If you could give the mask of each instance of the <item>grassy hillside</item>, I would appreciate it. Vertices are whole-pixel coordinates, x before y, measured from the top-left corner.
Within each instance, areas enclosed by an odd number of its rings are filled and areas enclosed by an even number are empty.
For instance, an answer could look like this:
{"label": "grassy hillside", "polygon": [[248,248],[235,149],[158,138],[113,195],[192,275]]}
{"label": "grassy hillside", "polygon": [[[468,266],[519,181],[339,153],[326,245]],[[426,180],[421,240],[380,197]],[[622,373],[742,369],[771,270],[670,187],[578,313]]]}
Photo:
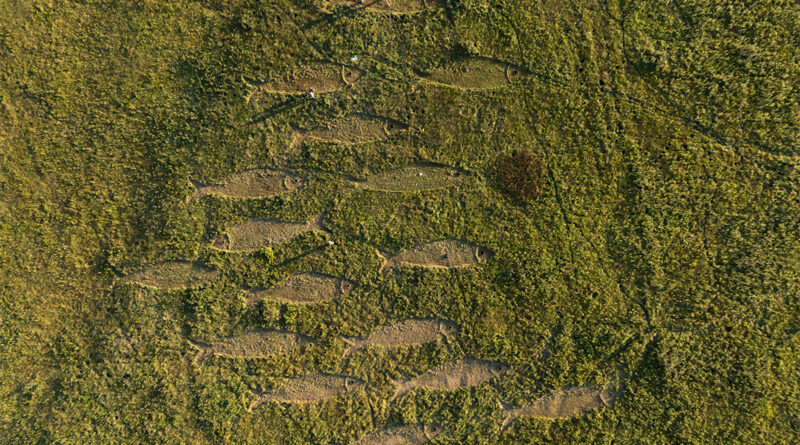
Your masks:
{"label": "grassy hillside", "polygon": [[[433,444],[554,443],[797,443],[800,429],[800,100],[800,6],[792,2],[678,0],[671,2],[446,0],[414,14],[382,14],[344,4],[325,10],[322,0],[131,1],[0,0],[0,443],[265,443],[269,444],[350,443],[388,425],[438,423],[446,430]],[[523,417],[502,431],[500,401],[520,407],[560,387],[616,385],[621,394],[613,406],[560,421]],[[213,182],[255,167],[279,167],[305,176],[310,185],[277,197],[247,200],[210,196],[188,202],[189,178]],[[251,89],[242,79],[276,78],[313,60],[351,65],[366,74],[352,86],[312,97],[261,93],[246,101]],[[510,364],[510,372],[481,385],[452,392],[417,390],[391,403],[394,377],[411,377],[466,355]],[[365,336],[378,326],[415,316],[448,319],[462,326],[458,335],[418,347],[367,350],[343,361],[344,337]],[[212,357],[198,365],[190,341],[213,343],[258,328],[295,331],[316,339],[306,351],[264,359]],[[322,212],[328,232],[312,232],[255,253],[227,253],[211,248],[212,239],[251,217],[307,221]],[[266,287],[308,269],[358,282],[355,291],[327,303],[304,306],[268,301],[244,306],[242,288]],[[289,378],[316,372],[352,375],[366,381],[364,388],[324,402],[303,405],[272,403],[250,412],[251,389],[268,390]],[[460,239],[496,253],[477,267],[442,269],[399,267],[382,272],[377,249],[394,254],[444,237]],[[447,189],[389,193],[352,187],[352,182],[420,160],[450,165],[470,173],[469,180]],[[221,278],[198,288],[172,291],[115,284],[118,275],[170,260],[193,260],[223,272]],[[443,65],[478,57],[508,64],[523,73],[518,80],[485,91],[454,88],[423,81]],[[297,136],[352,112],[391,118],[411,127],[384,140],[357,144],[318,141]],[[504,159],[524,149],[541,159],[540,194],[521,201],[501,187]]]}

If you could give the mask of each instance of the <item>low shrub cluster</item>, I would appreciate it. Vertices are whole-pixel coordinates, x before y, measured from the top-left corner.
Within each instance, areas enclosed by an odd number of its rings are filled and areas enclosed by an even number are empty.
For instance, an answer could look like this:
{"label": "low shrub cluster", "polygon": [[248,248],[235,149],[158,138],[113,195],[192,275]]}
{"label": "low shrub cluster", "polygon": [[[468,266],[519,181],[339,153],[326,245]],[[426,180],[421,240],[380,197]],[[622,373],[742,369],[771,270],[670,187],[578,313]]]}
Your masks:
{"label": "low shrub cluster", "polygon": [[496,180],[501,189],[509,196],[518,201],[527,202],[535,199],[541,194],[544,181],[544,163],[540,157],[528,149],[520,149],[511,154],[500,159],[496,167]]}

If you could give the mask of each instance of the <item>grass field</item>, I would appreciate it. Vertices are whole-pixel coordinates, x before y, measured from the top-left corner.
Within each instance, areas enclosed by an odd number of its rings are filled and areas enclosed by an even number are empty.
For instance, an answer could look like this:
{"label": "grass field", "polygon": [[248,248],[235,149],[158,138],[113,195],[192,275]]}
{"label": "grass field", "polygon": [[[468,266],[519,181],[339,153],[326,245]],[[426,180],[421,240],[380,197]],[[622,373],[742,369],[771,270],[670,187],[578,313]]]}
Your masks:
{"label": "grass field", "polygon": [[[800,436],[800,5],[793,1],[627,1],[487,0],[395,1],[400,14],[343,1],[331,7],[321,0],[118,0],[0,0],[0,443],[184,443],[349,444],[383,428],[412,424],[440,425],[435,444],[624,443],[798,443]],[[418,387],[392,401],[397,379],[413,379],[467,356],[507,365],[507,373],[453,391]],[[220,184],[240,172],[266,167],[299,176],[304,184],[264,198],[246,199],[210,194],[188,200],[197,190],[189,183]],[[409,319],[449,320],[460,329],[419,346],[369,347],[343,358],[350,337],[367,338],[381,327]],[[504,429],[505,407],[518,408],[586,386],[616,390],[614,403],[564,418],[521,416]],[[269,299],[245,305],[248,289],[268,288],[309,270],[354,285],[312,305]],[[308,403],[269,402],[249,411],[255,395],[315,373],[354,377],[363,383],[325,400]],[[201,361],[195,344],[216,345],[246,333],[274,330],[299,333],[312,343],[262,358],[211,353]],[[252,219],[310,224],[289,240],[240,252],[215,248],[211,243]],[[148,267],[174,263],[197,273],[191,286],[136,285],[119,279]],[[537,193],[514,196],[503,177],[511,154],[532,153],[542,167],[527,170]],[[465,253],[417,266],[419,247],[436,240],[456,240],[492,254],[480,261]],[[430,179],[431,186],[394,185],[391,173],[412,165],[446,166],[464,174]],[[352,71],[339,78],[314,67],[322,81],[315,98],[283,91],[299,85],[288,80],[314,64],[335,64]],[[458,77],[463,63],[474,63],[475,77]],[[259,82],[284,82],[280,88],[259,87]]]}

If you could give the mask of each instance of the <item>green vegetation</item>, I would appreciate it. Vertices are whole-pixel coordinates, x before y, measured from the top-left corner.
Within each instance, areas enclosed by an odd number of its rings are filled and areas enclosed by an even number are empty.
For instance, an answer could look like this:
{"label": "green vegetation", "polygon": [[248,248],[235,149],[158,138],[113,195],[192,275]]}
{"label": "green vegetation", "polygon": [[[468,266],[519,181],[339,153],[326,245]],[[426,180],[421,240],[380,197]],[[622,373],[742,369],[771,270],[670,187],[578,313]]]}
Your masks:
{"label": "green vegetation", "polygon": [[[790,1],[676,0],[671,2],[449,0],[413,15],[372,14],[344,4],[324,12],[321,0],[119,0],[0,0],[0,443],[348,443],[391,424],[437,423],[446,429],[434,444],[540,443],[798,443],[800,427],[800,81],[800,6]],[[620,384],[618,402],[582,417],[553,421],[522,417],[503,432],[501,401],[518,407],[565,386]],[[311,60],[357,65],[366,75],[342,90],[311,97],[260,94],[248,103],[247,79],[267,79]],[[512,370],[486,384],[454,392],[415,391],[390,404],[394,377],[412,377],[466,354],[507,363]],[[309,186],[273,197],[248,201],[206,195],[187,204],[189,178],[209,183],[261,166],[284,168],[309,179]],[[394,350],[367,349],[344,361],[342,337],[365,336],[375,327],[406,318],[435,316],[461,325],[454,339]],[[195,366],[196,350],[187,339],[210,344],[257,328],[290,330],[318,340],[303,352],[257,360],[211,357]],[[436,239],[449,238],[487,247],[496,255],[479,266],[454,269],[392,268],[381,274],[376,247],[394,254]],[[359,287],[327,303],[303,306],[271,301],[244,306],[242,288],[269,286],[307,269],[351,280]],[[253,217],[305,222],[323,211],[329,233],[313,231],[254,253],[225,253],[210,246],[221,233]],[[364,389],[310,405],[267,404],[250,413],[251,389],[270,390],[284,380],[316,372],[349,375],[365,381]],[[445,189],[392,193],[353,189],[352,182],[420,160],[467,170],[480,180]],[[424,83],[419,77],[473,55],[516,65],[526,74],[501,88],[477,92]],[[351,145],[307,139],[293,147],[297,132],[354,112],[407,123],[411,128],[384,141]],[[118,274],[173,260],[188,260],[221,271],[221,278],[191,289],[170,291],[114,284]],[[515,204],[493,185],[496,162],[522,146],[540,155],[544,168],[539,199]]]}

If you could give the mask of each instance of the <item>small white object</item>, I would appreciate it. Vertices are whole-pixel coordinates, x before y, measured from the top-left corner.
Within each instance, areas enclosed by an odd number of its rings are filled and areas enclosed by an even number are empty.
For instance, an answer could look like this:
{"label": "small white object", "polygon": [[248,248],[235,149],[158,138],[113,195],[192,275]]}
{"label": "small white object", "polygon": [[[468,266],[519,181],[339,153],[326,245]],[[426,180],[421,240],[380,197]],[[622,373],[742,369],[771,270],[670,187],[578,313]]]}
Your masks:
{"label": "small white object", "polygon": [[424,173],[420,172],[419,171],[418,176],[423,176],[423,174]]}
{"label": "small white object", "polygon": [[315,93],[312,91],[311,90],[308,94],[310,98],[314,99],[315,97]]}
{"label": "small white object", "polygon": [[328,244],[329,246],[333,246],[335,243],[334,241],[330,240],[329,239]]}
{"label": "small white object", "polygon": [[352,56],[350,60],[353,62],[357,62],[358,61],[358,57],[355,55],[353,56]]}

